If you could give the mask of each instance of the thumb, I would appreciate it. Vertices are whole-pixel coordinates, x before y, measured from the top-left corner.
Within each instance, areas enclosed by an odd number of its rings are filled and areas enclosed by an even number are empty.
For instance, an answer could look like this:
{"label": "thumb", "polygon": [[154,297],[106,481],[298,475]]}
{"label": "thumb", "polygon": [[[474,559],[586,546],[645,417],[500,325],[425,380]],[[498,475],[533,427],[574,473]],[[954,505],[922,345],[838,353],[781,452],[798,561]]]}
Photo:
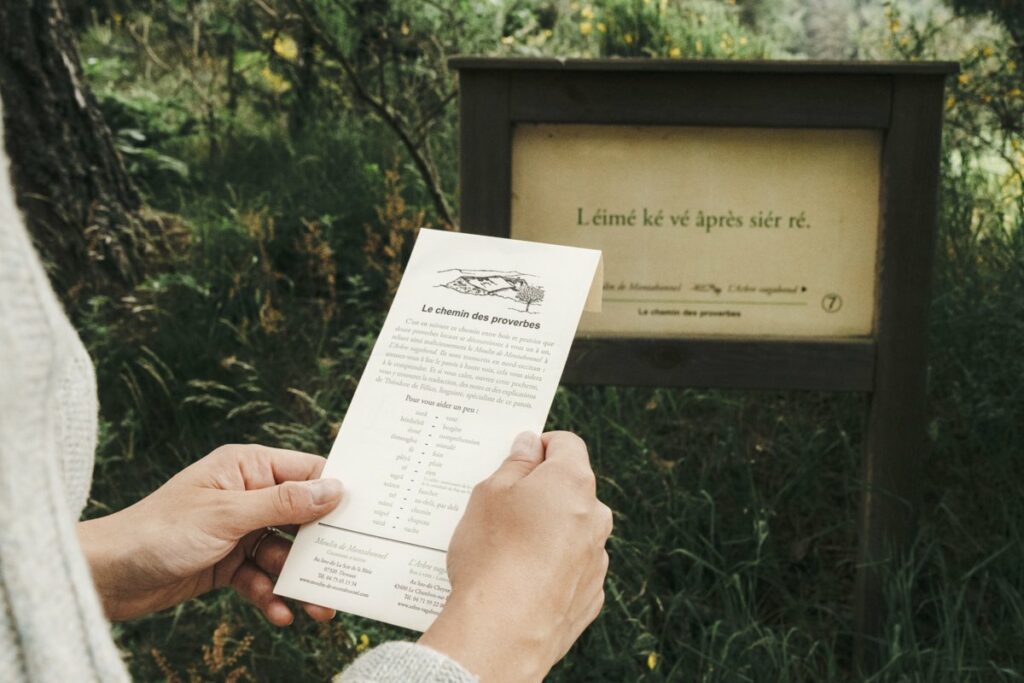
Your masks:
{"label": "thumb", "polygon": [[537,434],[530,432],[523,432],[516,437],[511,447],[509,455],[490,478],[501,485],[510,486],[526,476],[544,461],[544,450],[541,439]]}
{"label": "thumb", "polygon": [[288,481],[275,486],[241,492],[231,513],[235,528],[242,534],[264,527],[302,524],[316,520],[336,508],[342,498],[343,486],[338,479],[324,478],[305,481]]}

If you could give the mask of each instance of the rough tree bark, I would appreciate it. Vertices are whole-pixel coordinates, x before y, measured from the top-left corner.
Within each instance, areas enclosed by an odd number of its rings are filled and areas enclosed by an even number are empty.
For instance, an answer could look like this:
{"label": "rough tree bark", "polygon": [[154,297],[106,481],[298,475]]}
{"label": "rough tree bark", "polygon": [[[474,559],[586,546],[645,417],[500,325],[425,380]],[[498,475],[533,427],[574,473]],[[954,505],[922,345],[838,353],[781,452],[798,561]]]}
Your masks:
{"label": "rough tree bark", "polygon": [[74,302],[82,293],[131,284],[140,274],[143,257],[155,250],[155,221],[145,217],[142,199],[127,172],[85,80],[63,0],[0,0],[0,97],[3,105],[7,153],[11,160],[13,184],[30,231],[44,259],[59,295],[67,302]]}

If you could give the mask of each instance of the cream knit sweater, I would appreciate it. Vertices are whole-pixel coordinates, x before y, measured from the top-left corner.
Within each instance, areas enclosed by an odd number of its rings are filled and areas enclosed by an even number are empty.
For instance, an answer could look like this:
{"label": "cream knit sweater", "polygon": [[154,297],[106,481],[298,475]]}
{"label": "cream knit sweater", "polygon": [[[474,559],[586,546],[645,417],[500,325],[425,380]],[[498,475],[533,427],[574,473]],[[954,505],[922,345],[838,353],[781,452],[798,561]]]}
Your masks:
{"label": "cream knit sweater", "polygon": [[[16,208],[3,143],[2,111],[0,107],[0,683],[30,681],[72,683],[129,681],[129,677],[112,637],[77,539],[76,523],[84,507],[90,487],[97,433],[97,404],[94,371],[86,351],[58,303]],[[465,683],[476,680],[458,664],[436,652],[410,643],[388,643],[367,652],[335,680],[343,682]]]}

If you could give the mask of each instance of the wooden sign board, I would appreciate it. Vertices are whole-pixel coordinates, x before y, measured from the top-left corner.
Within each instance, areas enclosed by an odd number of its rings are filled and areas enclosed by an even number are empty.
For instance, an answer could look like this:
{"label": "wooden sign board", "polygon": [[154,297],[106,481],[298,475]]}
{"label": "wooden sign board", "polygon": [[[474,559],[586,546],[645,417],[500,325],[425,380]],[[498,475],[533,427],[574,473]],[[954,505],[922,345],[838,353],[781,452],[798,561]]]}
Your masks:
{"label": "wooden sign board", "polygon": [[455,58],[449,64],[459,72],[461,230],[603,249],[605,266],[604,311],[585,317],[563,378],[568,383],[858,391],[870,394],[865,450],[856,616],[861,634],[878,635],[882,620],[882,589],[879,569],[911,534],[925,449],[926,327],[934,240],[944,81],[958,69],[955,63],[859,63],[782,61],[578,60]]}

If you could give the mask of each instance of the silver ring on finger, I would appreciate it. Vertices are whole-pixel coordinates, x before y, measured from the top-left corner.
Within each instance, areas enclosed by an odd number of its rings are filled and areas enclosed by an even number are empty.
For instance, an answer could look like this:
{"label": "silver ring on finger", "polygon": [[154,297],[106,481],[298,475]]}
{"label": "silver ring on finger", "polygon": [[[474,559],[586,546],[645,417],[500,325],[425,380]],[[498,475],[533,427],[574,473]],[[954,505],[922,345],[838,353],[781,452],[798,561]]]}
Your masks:
{"label": "silver ring on finger", "polygon": [[258,551],[262,543],[270,536],[280,536],[280,529],[271,526],[264,529],[252,547],[249,554],[248,559],[254,562]]}

